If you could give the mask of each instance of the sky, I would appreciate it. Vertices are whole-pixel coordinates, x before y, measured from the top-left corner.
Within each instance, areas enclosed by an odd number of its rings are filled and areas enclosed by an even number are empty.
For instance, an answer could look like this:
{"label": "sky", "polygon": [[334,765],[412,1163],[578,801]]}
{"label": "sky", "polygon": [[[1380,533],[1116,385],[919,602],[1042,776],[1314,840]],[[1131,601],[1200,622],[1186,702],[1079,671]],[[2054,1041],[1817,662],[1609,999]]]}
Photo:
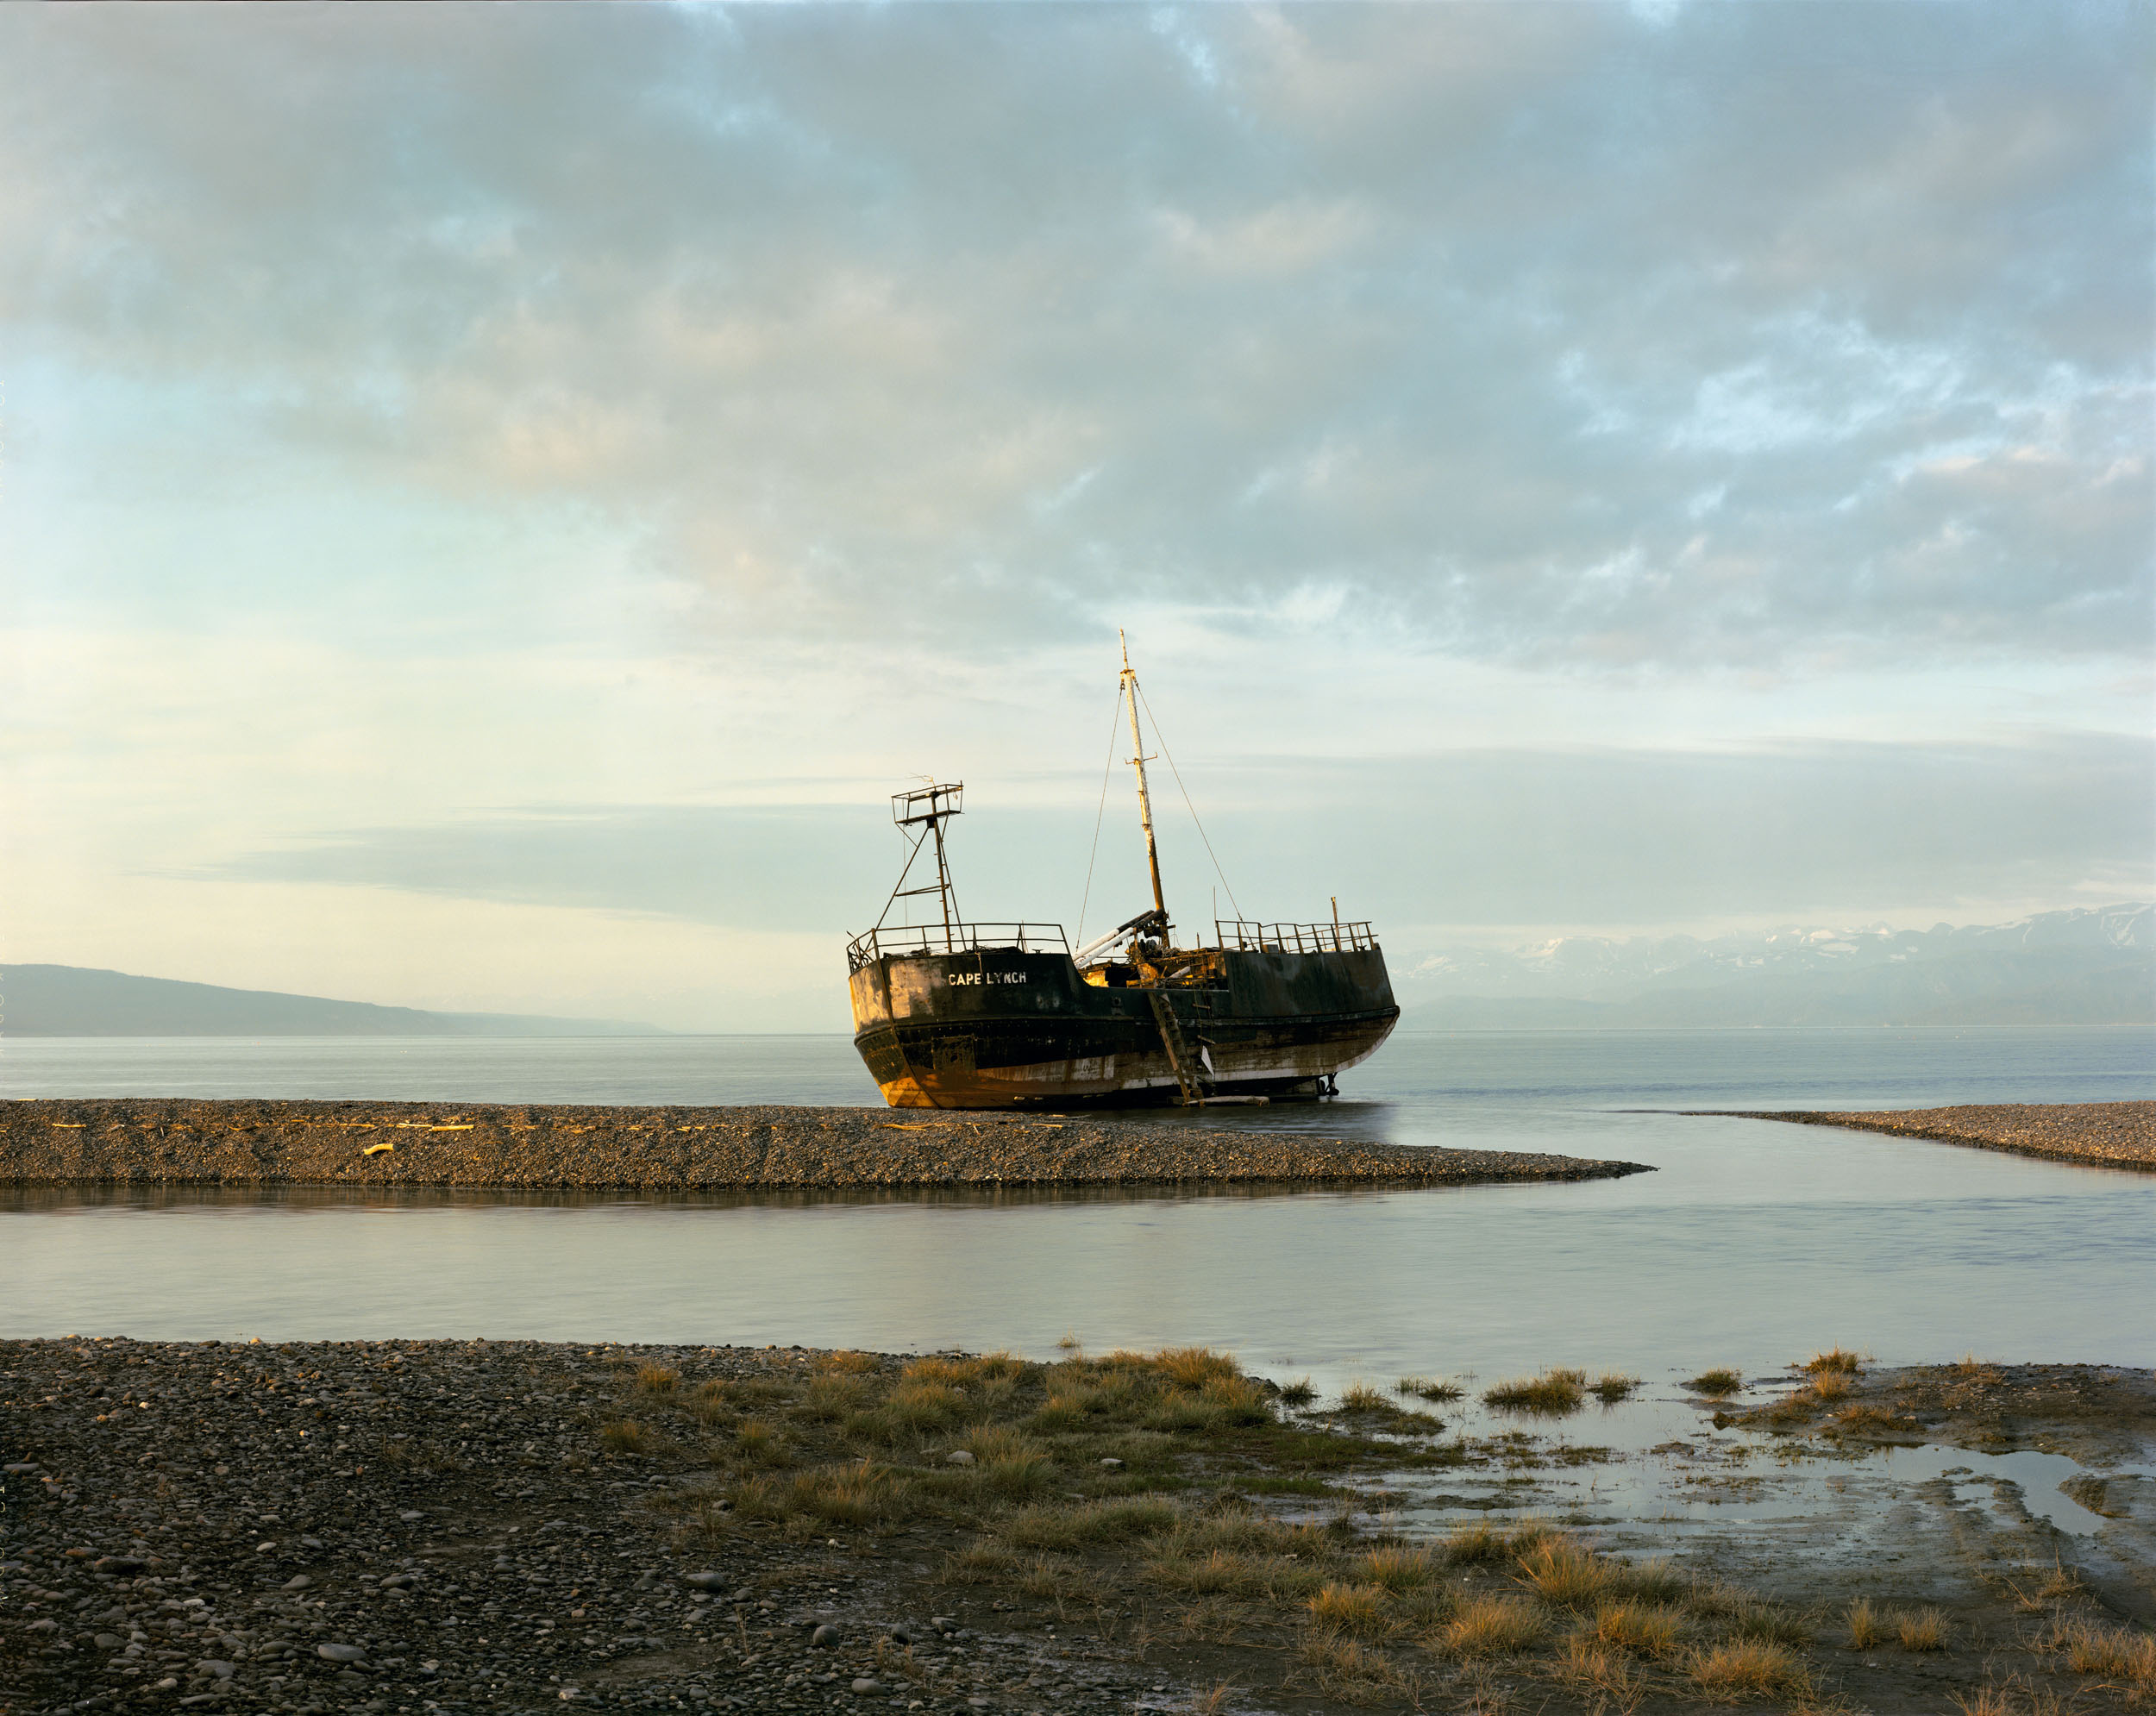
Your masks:
{"label": "sky", "polygon": [[967,783],[952,851],[966,914],[1106,929],[1150,902],[1115,702],[1120,628],[1173,760],[1151,766],[1175,917],[1372,918],[1398,968],[1434,947],[1803,923],[1967,923],[2156,896],[2156,15],[2141,4],[1760,3],[0,8],[0,956],[426,1007],[630,1018],[679,1030],[844,1030],[843,940],[873,924],[904,857],[887,796],[930,777]]}

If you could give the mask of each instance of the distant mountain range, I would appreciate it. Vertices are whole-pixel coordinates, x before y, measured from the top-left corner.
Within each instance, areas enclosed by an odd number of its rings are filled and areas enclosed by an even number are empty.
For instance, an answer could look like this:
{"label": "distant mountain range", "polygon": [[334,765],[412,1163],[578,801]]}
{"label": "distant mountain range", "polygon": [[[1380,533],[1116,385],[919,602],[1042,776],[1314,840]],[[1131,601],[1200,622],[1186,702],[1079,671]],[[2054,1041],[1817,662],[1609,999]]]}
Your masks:
{"label": "distant mountain range", "polygon": [[1400,965],[1394,980],[1408,1024],[1452,1028],[1561,1026],[2156,1024],[2156,907],[2146,904],[2046,912],[2007,925],[1896,930],[1883,924],[1858,929],[1796,928],[1702,940],[1685,935],[1626,939],[1565,937],[1509,951],[1450,949]]}
{"label": "distant mountain range", "polygon": [[16,964],[0,968],[0,1034],[21,1036],[535,1036],[659,1035],[653,1027],[616,1021],[508,1014],[448,1013],[138,976],[112,971],[47,964]]}

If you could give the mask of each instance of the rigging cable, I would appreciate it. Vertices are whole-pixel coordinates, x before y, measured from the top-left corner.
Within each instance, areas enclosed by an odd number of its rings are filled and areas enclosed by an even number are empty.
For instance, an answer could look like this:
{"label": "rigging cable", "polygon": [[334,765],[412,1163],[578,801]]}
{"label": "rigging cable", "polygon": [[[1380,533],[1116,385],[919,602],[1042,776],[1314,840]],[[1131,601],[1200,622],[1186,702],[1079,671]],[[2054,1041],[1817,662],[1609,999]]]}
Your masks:
{"label": "rigging cable", "polygon": [[1084,946],[1083,930],[1084,916],[1089,899],[1091,878],[1094,872],[1109,781],[1112,774],[1117,732],[1122,713],[1124,692],[1119,682],[1117,699],[1111,723],[1111,736],[1092,846],[1089,855],[1085,889],[1078,917],[1076,941],[1081,947]]}
{"label": "rigging cable", "polygon": [[[1196,826],[1223,887],[1229,894],[1232,905],[1237,911],[1240,922],[1240,907],[1219,864],[1186,788],[1183,785],[1162,730],[1142,690],[1133,677],[1133,687],[1149,720],[1153,724],[1156,740],[1163,745],[1163,755],[1170,763],[1171,771]],[[1119,714],[1120,711],[1120,703],[1119,699]]]}

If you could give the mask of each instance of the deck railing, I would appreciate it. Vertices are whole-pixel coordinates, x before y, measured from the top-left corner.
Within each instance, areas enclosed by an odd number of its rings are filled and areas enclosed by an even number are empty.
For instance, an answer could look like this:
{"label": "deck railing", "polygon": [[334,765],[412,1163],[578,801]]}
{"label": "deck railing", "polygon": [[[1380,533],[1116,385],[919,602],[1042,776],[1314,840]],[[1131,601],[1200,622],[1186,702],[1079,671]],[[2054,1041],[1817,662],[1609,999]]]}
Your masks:
{"label": "deck railing", "polygon": [[1240,919],[1215,922],[1215,944],[1222,949],[1250,951],[1282,951],[1304,953],[1376,949],[1377,940],[1369,923],[1266,924]]}
{"label": "deck railing", "polygon": [[883,957],[1012,949],[1022,952],[1058,952],[1068,955],[1069,949],[1064,930],[1059,924],[1007,923],[913,925],[880,928],[857,937],[847,947],[849,974]]}
{"label": "deck railing", "polygon": [[[887,957],[1006,950],[1070,953],[1065,932],[1060,924],[1006,923],[912,925],[882,928],[867,932],[848,944],[849,973]],[[1376,949],[1379,943],[1369,923],[1265,924],[1250,920],[1216,920],[1213,947],[1223,949],[1308,953]]]}

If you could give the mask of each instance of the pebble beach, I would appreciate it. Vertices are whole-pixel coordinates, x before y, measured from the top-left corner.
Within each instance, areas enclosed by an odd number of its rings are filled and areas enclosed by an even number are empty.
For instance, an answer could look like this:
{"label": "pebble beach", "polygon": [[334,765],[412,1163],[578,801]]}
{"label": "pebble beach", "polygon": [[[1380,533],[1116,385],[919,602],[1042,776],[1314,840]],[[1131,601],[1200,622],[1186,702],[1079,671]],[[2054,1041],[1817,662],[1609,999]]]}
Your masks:
{"label": "pebble beach", "polygon": [[1604,1178],[1650,1170],[1639,1164],[1532,1153],[1396,1146],[1287,1133],[1150,1124],[1103,1118],[827,1107],[639,1107],[310,1101],[76,1099],[16,1100],[0,1107],[0,1183],[18,1186],[305,1186],[531,1189],[631,1188],[656,1193],[747,1188],[1313,1183],[1443,1185]]}
{"label": "pebble beach", "polygon": [[[148,1343],[103,1339],[0,1343],[0,1439],[6,1443],[0,1579],[10,1613],[0,1628],[0,1710],[199,1707],[289,1712],[539,1708],[541,1703],[758,1711],[921,1709],[1006,1708],[1044,1691],[1042,1653],[1026,1640],[985,1639],[956,1619],[869,1599],[859,1534],[725,1533],[687,1544],[667,1501],[709,1478],[704,1461],[611,1451],[599,1432],[638,1369],[665,1366],[712,1385],[780,1393],[812,1374],[818,1355],[783,1350],[639,1348],[498,1343]],[[1126,1709],[1151,1679],[1132,1664],[1049,1669],[1060,1709]],[[910,1680],[878,1667],[912,1645]]]}

